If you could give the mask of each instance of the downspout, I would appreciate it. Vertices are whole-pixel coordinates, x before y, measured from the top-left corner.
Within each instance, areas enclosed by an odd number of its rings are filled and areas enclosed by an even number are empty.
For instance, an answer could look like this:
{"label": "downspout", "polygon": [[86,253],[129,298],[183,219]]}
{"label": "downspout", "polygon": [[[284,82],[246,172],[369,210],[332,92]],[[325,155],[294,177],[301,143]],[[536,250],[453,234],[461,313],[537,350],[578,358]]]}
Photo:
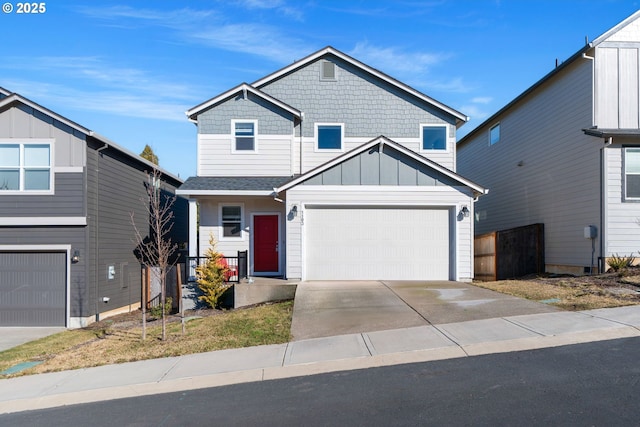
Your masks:
{"label": "downspout", "polygon": [[104,142],[104,146],[96,150],[97,156],[96,181],[95,187],[96,191],[96,202],[95,225],[96,229],[95,236],[95,267],[94,271],[95,289],[95,320],[96,322],[100,320],[99,307],[99,288],[98,284],[99,270],[98,266],[99,252],[99,186],[100,164],[101,151],[108,148],[108,144]]}
{"label": "downspout", "polygon": [[299,174],[302,175],[302,171],[303,165],[302,167],[303,155],[303,130],[304,112],[302,112],[300,118],[300,138],[299,167]]}

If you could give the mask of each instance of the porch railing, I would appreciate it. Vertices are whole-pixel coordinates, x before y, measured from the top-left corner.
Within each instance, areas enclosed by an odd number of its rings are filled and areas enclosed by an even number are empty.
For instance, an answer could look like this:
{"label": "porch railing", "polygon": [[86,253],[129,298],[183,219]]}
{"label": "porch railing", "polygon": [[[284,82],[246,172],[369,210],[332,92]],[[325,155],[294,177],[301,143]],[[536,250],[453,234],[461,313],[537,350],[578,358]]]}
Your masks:
{"label": "porch railing", "polygon": [[[237,256],[224,256],[223,258],[224,262],[228,268],[228,271],[225,275],[225,281],[228,283],[239,283],[241,279],[248,277],[247,262],[248,251],[238,251]],[[207,259],[207,257],[187,257],[186,268],[189,281],[195,281],[195,267],[204,263]]]}

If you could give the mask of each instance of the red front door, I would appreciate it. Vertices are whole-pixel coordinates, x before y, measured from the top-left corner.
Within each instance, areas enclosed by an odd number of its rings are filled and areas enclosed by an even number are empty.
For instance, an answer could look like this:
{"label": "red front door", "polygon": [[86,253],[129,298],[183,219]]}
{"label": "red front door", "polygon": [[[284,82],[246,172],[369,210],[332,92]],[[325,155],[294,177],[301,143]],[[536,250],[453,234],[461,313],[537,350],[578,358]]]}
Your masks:
{"label": "red front door", "polygon": [[278,272],[279,268],[278,245],[278,215],[255,215],[253,227],[254,235],[254,252],[253,256],[254,262],[254,272]]}

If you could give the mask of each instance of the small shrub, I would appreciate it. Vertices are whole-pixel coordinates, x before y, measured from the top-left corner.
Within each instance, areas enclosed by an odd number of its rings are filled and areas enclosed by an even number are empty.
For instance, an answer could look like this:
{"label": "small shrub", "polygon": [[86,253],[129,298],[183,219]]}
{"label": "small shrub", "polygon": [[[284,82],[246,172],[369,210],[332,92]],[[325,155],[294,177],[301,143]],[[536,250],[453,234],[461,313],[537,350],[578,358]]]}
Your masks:
{"label": "small shrub", "polygon": [[613,271],[617,272],[633,265],[635,258],[632,254],[628,256],[619,256],[617,253],[612,255],[607,261],[608,264]]}
{"label": "small shrub", "polygon": [[[163,312],[162,308],[162,304],[159,304],[149,309],[149,314],[151,318],[157,319],[161,317],[162,317]],[[165,314],[169,314],[172,310],[172,299],[171,297],[167,297],[164,306],[164,312]]]}
{"label": "small shrub", "polygon": [[210,239],[210,247],[205,254],[207,258],[205,262],[196,268],[196,280],[199,287],[204,295],[199,296],[199,300],[203,301],[208,304],[211,308],[217,308],[219,304],[219,300],[222,295],[230,286],[225,280],[226,274],[229,270],[226,262],[223,256],[215,250],[215,242],[212,236]]}

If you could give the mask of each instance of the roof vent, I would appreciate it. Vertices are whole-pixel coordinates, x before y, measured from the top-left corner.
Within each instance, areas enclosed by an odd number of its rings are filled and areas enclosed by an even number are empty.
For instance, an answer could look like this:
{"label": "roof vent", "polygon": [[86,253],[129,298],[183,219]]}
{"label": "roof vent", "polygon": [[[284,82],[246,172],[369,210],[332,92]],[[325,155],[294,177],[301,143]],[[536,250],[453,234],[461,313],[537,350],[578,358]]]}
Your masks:
{"label": "roof vent", "polygon": [[336,80],[336,74],[335,65],[333,62],[327,61],[322,61],[321,66],[321,80]]}

